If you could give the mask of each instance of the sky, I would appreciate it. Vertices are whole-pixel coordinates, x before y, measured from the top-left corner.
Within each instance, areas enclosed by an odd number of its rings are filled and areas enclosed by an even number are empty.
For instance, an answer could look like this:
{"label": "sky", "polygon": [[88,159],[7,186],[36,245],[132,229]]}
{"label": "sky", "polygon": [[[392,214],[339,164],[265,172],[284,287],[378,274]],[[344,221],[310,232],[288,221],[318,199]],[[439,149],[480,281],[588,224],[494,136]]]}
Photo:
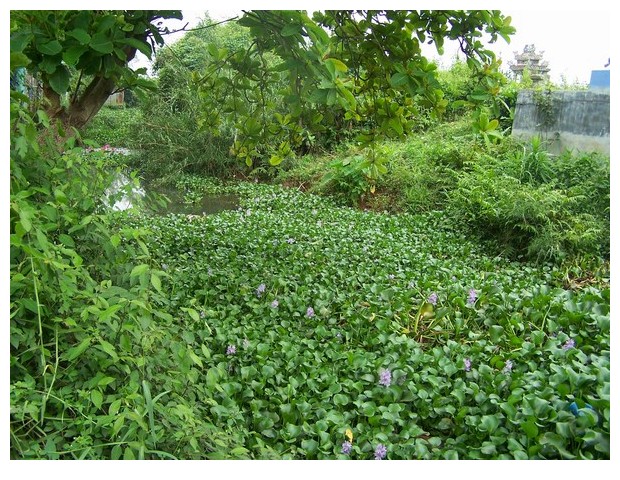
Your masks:
{"label": "sky", "polygon": [[[543,59],[549,63],[551,80],[559,84],[563,79],[570,84],[577,83],[588,84],[592,70],[604,70],[611,55],[610,32],[611,8],[608,3],[596,0],[586,3],[590,8],[583,9],[571,8],[571,2],[563,2],[564,9],[537,10],[535,1],[519,1],[518,9],[514,8],[515,2],[494,2],[493,7],[512,18],[512,24],[518,31],[512,36],[510,45],[500,38],[490,47],[502,60],[502,70],[509,71],[509,62],[513,62],[515,52],[521,53],[525,45],[534,44],[537,52],[543,52]],[[378,8],[370,2],[331,2],[326,6],[321,5],[321,0],[317,3],[293,2],[284,6],[279,2],[239,2],[232,0],[225,4],[231,8],[213,8],[205,4],[205,8],[213,19],[220,20],[227,19],[242,14],[242,8],[251,9],[272,9],[293,8],[311,11],[317,8]],[[192,9],[183,9],[184,17],[183,21],[169,21],[170,27],[179,28],[189,22],[189,29],[198,23],[205,10],[196,9],[197,3],[192,3]],[[458,50],[456,42],[452,42],[452,46],[448,45],[443,56],[439,56],[433,46],[427,49],[426,54],[448,68]],[[445,2],[421,2],[423,8],[443,8],[454,7]],[[397,9],[404,8],[403,2],[387,2],[380,8]],[[179,34],[167,37],[167,42],[172,43],[183,35]],[[469,7],[465,1],[465,8],[478,9],[475,1]],[[143,57],[138,64],[145,65],[149,62]],[[481,9],[490,5],[479,5]]]}

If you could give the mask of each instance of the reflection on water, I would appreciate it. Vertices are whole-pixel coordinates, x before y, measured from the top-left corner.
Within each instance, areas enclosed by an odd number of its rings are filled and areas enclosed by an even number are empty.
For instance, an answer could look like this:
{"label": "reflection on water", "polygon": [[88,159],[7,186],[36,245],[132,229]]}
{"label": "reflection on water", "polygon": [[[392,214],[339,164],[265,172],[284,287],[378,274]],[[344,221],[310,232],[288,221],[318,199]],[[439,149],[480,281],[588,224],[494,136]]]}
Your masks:
{"label": "reflection on water", "polygon": [[239,199],[237,195],[226,194],[206,195],[198,201],[189,203],[186,202],[182,193],[177,190],[159,188],[151,190],[157,194],[163,195],[171,201],[163,208],[155,205],[153,209],[155,213],[161,214],[174,213],[180,214],[203,215],[212,214],[227,210],[234,210],[238,208],[239,204]]}
{"label": "reflection on water", "polygon": [[[239,196],[229,194],[207,195],[191,203],[187,202],[182,192],[173,189],[156,187],[145,185],[144,188],[135,186],[133,182],[127,175],[119,174],[105,193],[105,203],[112,206],[112,210],[124,210],[139,205],[152,213],[163,215],[170,213],[193,215],[205,215],[217,213],[226,210],[234,210],[239,207]],[[160,199],[163,194],[170,202],[164,202]]]}
{"label": "reflection on water", "polygon": [[146,193],[144,189],[136,186],[130,178],[123,174],[119,174],[105,192],[105,202],[108,206],[112,204],[112,210],[125,210],[140,203],[145,196]]}

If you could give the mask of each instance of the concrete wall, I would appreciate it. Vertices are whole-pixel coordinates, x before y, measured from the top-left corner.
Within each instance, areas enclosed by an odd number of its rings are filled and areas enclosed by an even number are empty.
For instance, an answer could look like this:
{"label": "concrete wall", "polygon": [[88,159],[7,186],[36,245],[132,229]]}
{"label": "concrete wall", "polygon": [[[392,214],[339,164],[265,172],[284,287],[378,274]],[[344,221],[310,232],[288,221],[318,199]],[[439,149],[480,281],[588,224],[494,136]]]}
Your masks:
{"label": "concrete wall", "polygon": [[105,105],[120,106],[124,105],[124,91],[120,91],[113,94],[109,96],[107,100],[105,101]]}
{"label": "concrete wall", "polygon": [[565,149],[584,151],[597,151],[610,155],[610,94],[590,91],[557,91],[551,93],[552,103],[551,113],[545,120],[545,113],[538,107],[533,91],[520,91],[518,96],[512,131],[513,136],[523,139],[528,139],[539,134],[549,142],[549,151],[558,153]]}

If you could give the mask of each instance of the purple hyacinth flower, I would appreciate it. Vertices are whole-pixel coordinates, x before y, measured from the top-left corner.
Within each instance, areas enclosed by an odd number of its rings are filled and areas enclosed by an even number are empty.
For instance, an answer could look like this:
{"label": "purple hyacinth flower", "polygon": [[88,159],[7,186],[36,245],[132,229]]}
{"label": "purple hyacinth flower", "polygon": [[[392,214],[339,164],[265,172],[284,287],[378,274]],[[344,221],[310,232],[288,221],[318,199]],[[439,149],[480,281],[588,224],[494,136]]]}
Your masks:
{"label": "purple hyacinth flower", "polygon": [[469,305],[473,305],[476,301],[477,297],[477,294],[475,289],[470,289],[468,293],[468,297],[467,302]]}
{"label": "purple hyacinth flower", "polygon": [[386,457],[387,453],[387,448],[382,444],[378,444],[376,448],[374,453],[375,457],[375,460],[380,460]]}
{"label": "purple hyacinth flower", "polygon": [[309,318],[313,317],[315,314],[314,309],[312,307],[308,307],[307,309],[306,316]]}
{"label": "purple hyacinth flower", "polygon": [[438,297],[436,293],[434,292],[427,298],[428,303],[433,304],[431,305],[436,305]]}
{"label": "purple hyacinth flower", "polygon": [[469,372],[471,369],[471,361],[469,358],[465,358],[464,361],[464,368],[466,372]]}
{"label": "purple hyacinth flower", "polygon": [[259,297],[264,293],[266,289],[266,285],[264,284],[260,284],[256,290],[256,295]]}
{"label": "purple hyacinth flower", "polygon": [[386,369],[381,369],[380,372],[379,384],[389,387],[391,384],[391,374],[390,370]]}
{"label": "purple hyacinth flower", "polygon": [[352,446],[351,442],[347,441],[346,441],[342,443],[342,448],[341,452],[348,455],[351,452]]}
{"label": "purple hyacinth flower", "polygon": [[273,308],[277,308],[279,305],[279,301],[274,299],[271,303],[271,307]]}
{"label": "purple hyacinth flower", "polygon": [[567,350],[571,348],[574,348],[575,344],[575,341],[571,338],[570,338],[562,345],[563,350]]}
{"label": "purple hyacinth flower", "polygon": [[505,365],[503,371],[505,373],[510,373],[513,367],[513,364],[511,360],[507,360],[505,363]]}
{"label": "purple hyacinth flower", "polygon": [[227,355],[234,355],[236,352],[236,346],[234,345],[228,345],[226,352]]}

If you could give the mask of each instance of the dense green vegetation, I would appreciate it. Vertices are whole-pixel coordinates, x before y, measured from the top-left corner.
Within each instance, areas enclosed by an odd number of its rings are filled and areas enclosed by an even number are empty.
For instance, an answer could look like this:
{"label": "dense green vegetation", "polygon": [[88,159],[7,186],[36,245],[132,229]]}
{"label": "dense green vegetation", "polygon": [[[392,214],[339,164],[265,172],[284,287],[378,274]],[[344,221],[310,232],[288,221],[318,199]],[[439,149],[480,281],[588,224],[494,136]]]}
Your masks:
{"label": "dense green vegetation", "polygon": [[[204,73],[216,65],[256,89],[262,80],[243,80],[245,62],[261,57],[272,100],[289,85],[271,69],[289,54],[277,50],[313,25],[307,17],[291,13],[292,24],[278,49],[275,32],[241,28],[237,23],[199,30],[178,45],[181,57],[165,49],[157,56],[158,88],[132,108],[103,108],[82,135],[69,135],[27,96],[11,90],[10,413],[11,459],[610,459],[610,399],[609,158],[593,153],[550,154],[539,138],[526,145],[509,138],[510,112],[519,84],[495,75],[498,98],[475,104],[479,77],[460,62],[440,73],[417,58],[411,72],[433,72],[432,86],[398,114],[407,120],[401,137],[382,129],[381,114],[366,122],[343,122],[350,106],[346,101],[323,132],[305,116],[330,110],[321,101],[298,113],[304,140],[275,163],[271,149],[257,151],[249,167],[235,145],[246,133],[234,117],[218,113],[217,129],[204,123],[221,90],[204,88]],[[209,194],[237,194],[240,208],[208,216],[153,215],[145,207],[115,212],[105,206],[106,189],[120,172],[177,188],[189,204]],[[271,119],[241,143],[267,139],[276,149],[293,138],[298,128],[268,131],[284,104],[275,101],[261,106]],[[259,49],[224,66],[221,49],[248,48],[252,38],[264,40]],[[350,89],[364,108],[376,108],[364,97],[384,85],[380,82],[363,90]],[[347,36],[355,24],[335,12],[316,21],[340,23]],[[28,65],[27,51],[12,43],[12,67]],[[372,48],[347,38],[351,58]],[[131,149],[132,155],[120,155],[110,148],[92,151],[91,143]],[[443,117],[422,99],[447,100]],[[376,136],[370,144],[359,139],[374,128]],[[408,97],[396,87],[389,95]],[[283,21],[279,13],[265,19]]]}

